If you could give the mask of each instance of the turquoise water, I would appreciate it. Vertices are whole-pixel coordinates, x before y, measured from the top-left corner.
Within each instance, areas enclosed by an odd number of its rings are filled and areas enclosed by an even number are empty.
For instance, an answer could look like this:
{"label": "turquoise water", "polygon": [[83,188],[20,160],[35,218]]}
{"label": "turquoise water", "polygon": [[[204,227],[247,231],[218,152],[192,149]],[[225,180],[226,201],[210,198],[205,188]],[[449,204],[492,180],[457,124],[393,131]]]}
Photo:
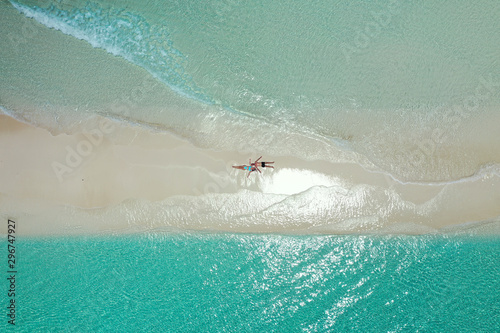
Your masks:
{"label": "turquoise water", "polygon": [[[500,291],[498,287],[500,247],[499,239],[464,236],[297,236],[224,234],[159,234],[116,236],[61,238],[18,238],[17,311],[16,332],[122,332],[126,331],[161,332],[397,332],[403,331],[436,332],[494,332],[500,329]],[[2,292],[2,304],[6,304],[6,295]],[[0,326],[6,328],[5,316]]]}
{"label": "turquoise water", "polygon": [[[180,135],[196,145],[225,152],[252,152],[261,155],[333,163],[353,163],[360,169],[380,172],[394,183],[421,186],[433,193],[432,184],[468,184],[480,179],[494,188],[500,166],[500,2],[495,0],[422,2],[406,1],[208,1],[186,0],[172,1],[0,0],[0,111],[61,134],[97,115],[146,126]],[[18,256],[16,332],[140,331],[241,332],[451,331],[486,332],[500,331],[499,278],[500,241],[496,238],[461,235],[421,236],[293,236],[195,233],[190,234],[146,233],[133,236],[97,236],[25,238],[20,234],[16,243]],[[365,184],[330,183],[290,195],[266,193],[256,190],[175,198],[170,201],[131,203],[115,209],[126,212],[130,228],[155,218],[170,227],[222,225],[245,228],[258,220],[263,229],[301,225],[308,227],[343,224],[346,228],[376,226],[395,213],[408,223],[407,210],[424,220],[429,209],[448,223],[454,208],[487,202],[492,212],[498,196],[445,188],[437,201],[412,201],[390,189],[369,187],[368,175]],[[472,193],[470,202],[463,203],[464,193]],[[471,208],[470,223],[479,215]],[[2,304],[7,304],[7,295],[2,291]],[[4,316],[0,328],[8,326]]]}
{"label": "turquoise water", "polygon": [[[216,149],[258,151],[265,155],[281,155],[338,162],[355,162],[367,168],[383,170],[401,181],[449,181],[464,178],[500,162],[497,119],[500,102],[500,23],[500,4],[495,0],[472,3],[449,1],[427,4],[404,1],[340,1],[324,0],[308,2],[222,0],[218,1],[102,1],[72,0],[50,1],[2,1],[3,28],[2,76],[16,79],[0,81],[0,104],[16,116],[47,127],[63,130],[69,125],[96,114],[148,124],[177,133],[200,145]],[[294,136],[303,136],[290,147],[286,139]],[[266,136],[251,135],[265,130]],[[45,111],[27,112],[28,108]]]}
{"label": "turquoise water", "polygon": [[322,107],[337,111],[357,103],[369,109],[403,108],[409,104],[435,106],[450,103],[474,90],[480,75],[500,75],[500,68],[495,59],[500,51],[497,20],[500,7],[497,1],[482,1],[477,4],[466,4],[461,1],[448,1],[442,4],[423,5],[405,1],[356,1],[348,3],[323,0],[305,4],[300,3],[228,0],[224,1],[153,1],[146,4],[140,1],[10,1],[19,11],[49,27],[58,29],[142,67],[177,91],[209,103],[217,101],[249,113],[268,114],[279,108],[295,113],[298,106],[312,110]]}

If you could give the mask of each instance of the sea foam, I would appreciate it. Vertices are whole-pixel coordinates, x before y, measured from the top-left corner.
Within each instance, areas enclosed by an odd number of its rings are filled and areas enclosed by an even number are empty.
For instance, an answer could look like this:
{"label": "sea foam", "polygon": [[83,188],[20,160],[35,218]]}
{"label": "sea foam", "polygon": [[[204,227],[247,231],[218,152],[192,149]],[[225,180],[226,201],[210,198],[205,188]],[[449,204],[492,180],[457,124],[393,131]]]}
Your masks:
{"label": "sea foam", "polygon": [[164,25],[152,25],[139,15],[124,11],[111,8],[105,8],[93,3],[89,3],[83,8],[75,8],[71,10],[62,10],[53,5],[47,8],[31,7],[11,0],[12,5],[20,12],[46,26],[60,31],[64,33],[86,41],[96,48],[101,48],[114,55],[119,56],[145,69],[152,75],[167,85],[173,90],[182,95],[212,105],[212,99],[203,93],[199,87],[194,83],[192,78],[185,70],[186,57],[177,49],[173,45],[168,28]]}

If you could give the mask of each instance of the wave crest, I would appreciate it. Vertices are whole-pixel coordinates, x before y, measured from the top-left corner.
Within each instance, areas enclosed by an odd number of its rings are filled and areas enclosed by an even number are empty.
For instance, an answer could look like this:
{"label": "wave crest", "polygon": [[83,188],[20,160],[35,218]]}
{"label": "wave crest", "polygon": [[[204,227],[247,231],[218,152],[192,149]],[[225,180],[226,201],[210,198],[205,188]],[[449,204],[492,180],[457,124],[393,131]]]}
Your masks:
{"label": "wave crest", "polygon": [[186,56],[174,46],[167,26],[149,24],[145,18],[129,12],[112,8],[105,8],[95,3],[88,3],[84,8],[74,8],[66,10],[60,9],[54,5],[45,8],[34,6],[30,7],[14,1],[10,1],[15,8],[27,17],[32,18],[44,25],[90,43],[94,48],[101,48],[114,55],[122,57],[128,61],[145,69],[152,75],[180,94],[207,104],[213,104],[212,98],[204,94],[185,70]]}

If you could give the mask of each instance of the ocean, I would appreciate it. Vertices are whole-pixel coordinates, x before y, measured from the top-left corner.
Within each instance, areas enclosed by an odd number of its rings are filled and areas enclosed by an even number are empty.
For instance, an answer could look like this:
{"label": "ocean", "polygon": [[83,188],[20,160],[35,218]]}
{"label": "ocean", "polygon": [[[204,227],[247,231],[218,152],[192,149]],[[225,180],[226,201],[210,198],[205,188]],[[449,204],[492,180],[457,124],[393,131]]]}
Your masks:
{"label": "ocean", "polygon": [[[494,332],[500,330],[500,294],[498,286],[500,245],[497,238],[464,235],[442,236],[301,236],[189,233],[147,233],[142,235],[32,238],[19,238],[17,244],[19,259],[16,287],[19,291],[16,324],[16,332],[322,332],[451,332]],[[2,292],[2,304],[6,304],[6,295]],[[4,315],[1,326],[7,327]]]}
{"label": "ocean", "polygon": [[[0,327],[21,332],[296,332],[401,332],[500,332],[500,238],[500,111],[500,2],[494,0],[421,2],[397,0],[352,1],[324,0],[305,1],[177,0],[166,1],[110,0],[0,0],[0,112],[48,131],[56,138],[79,131],[98,117],[160,133],[170,133],[204,150],[276,158],[276,170],[248,182],[226,171],[195,192],[156,200],[132,198],[113,206],[88,209],[64,205],[58,220],[118,221],[127,226],[122,232],[83,233],[71,232],[48,236],[16,235],[16,327],[11,327],[5,315]],[[35,205],[32,211],[9,217],[20,223],[44,210]],[[9,280],[3,277],[2,307],[7,311]],[[119,133],[110,133],[109,142],[120,141]],[[452,224],[463,225],[442,231],[440,227]],[[296,165],[315,165],[314,169],[299,169]],[[0,184],[0,201],[8,198]]]}
{"label": "ocean", "polygon": [[[2,5],[3,27],[2,76],[1,105],[19,118],[59,131],[96,114],[151,126],[176,133],[200,145],[214,149],[235,150],[297,156],[304,159],[322,159],[336,163],[353,162],[371,170],[384,170],[402,182],[446,182],[484,173],[492,165],[498,170],[500,151],[498,136],[498,106],[500,102],[500,47],[499,4],[495,0],[468,4],[454,0],[431,5],[393,0],[343,2],[326,0],[309,3],[222,0],[205,2],[193,1],[75,1],[4,1]],[[34,108],[44,108],[43,112],[30,112]],[[260,131],[267,132],[262,136],[252,134]]]}

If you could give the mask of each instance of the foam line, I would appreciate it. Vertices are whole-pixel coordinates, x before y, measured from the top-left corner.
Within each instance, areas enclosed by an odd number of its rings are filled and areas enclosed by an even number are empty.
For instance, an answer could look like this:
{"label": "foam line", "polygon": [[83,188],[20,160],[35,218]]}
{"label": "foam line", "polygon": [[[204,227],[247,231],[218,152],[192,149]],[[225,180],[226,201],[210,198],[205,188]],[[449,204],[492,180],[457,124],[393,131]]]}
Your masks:
{"label": "foam line", "polygon": [[92,2],[81,9],[76,8],[70,11],[60,10],[53,5],[46,9],[35,7],[31,7],[10,1],[14,7],[28,18],[32,18],[47,27],[55,29],[79,39],[86,41],[96,48],[101,48],[114,55],[119,56],[145,69],[151,74],[179,94],[206,104],[214,104],[213,100],[202,92],[185,69],[186,58],[179,50],[174,47],[166,26],[155,26],[150,24],[141,16],[118,10],[100,7]]}

